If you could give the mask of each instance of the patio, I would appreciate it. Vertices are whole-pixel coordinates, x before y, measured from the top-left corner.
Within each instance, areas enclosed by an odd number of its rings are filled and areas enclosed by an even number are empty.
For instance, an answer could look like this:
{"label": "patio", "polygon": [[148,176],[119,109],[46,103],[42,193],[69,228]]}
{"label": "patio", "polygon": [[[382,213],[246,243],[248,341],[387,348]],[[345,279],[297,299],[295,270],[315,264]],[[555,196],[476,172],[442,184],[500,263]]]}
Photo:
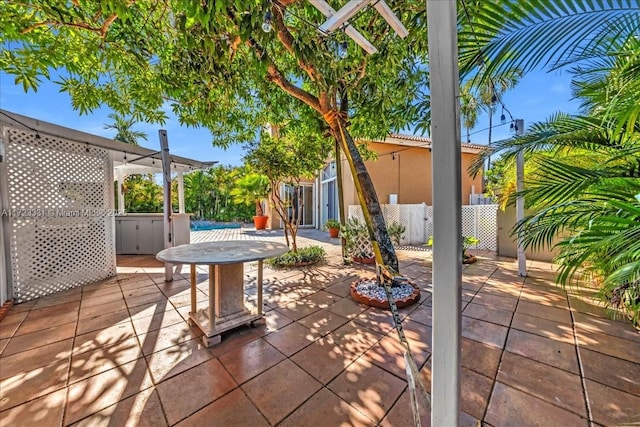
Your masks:
{"label": "patio", "polygon": [[[412,425],[403,359],[389,312],[357,305],[349,296],[349,283],[363,274],[373,274],[371,267],[341,265],[338,247],[318,230],[301,230],[300,244],[323,244],[329,255],[325,266],[283,271],[265,270],[266,325],[258,328],[242,328],[225,335],[221,344],[207,350],[187,323],[190,297],[187,267],[165,284],[163,266],[152,257],[119,257],[117,277],[13,307],[0,325],[0,417],[3,425],[134,425],[307,426],[367,425],[402,426]],[[628,324],[607,319],[603,309],[591,302],[589,289],[568,295],[554,285],[550,264],[529,262],[529,278],[519,278],[515,261],[479,252],[479,262],[465,268],[463,278],[462,419],[465,425],[476,425],[479,419],[488,425],[616,425],[640,422],[640,334]],[[431,296],[425,291],[419,304],[403,309],[404,327],[414,355],[427,382],[430,378]],[[399,253],[402,271],[424,289],[428,288],[431,276],[428,252],[402,249]],[[282,239],[280,233],[239,229],[192,233],[192,242],[223,238]],[[199,268],[199,305],[207,302],[206,270]],[[249,284],[245,289],[250,298],[255,291],[255,265],[244,269]],[[422,420],[429,425],[428,410]]]}

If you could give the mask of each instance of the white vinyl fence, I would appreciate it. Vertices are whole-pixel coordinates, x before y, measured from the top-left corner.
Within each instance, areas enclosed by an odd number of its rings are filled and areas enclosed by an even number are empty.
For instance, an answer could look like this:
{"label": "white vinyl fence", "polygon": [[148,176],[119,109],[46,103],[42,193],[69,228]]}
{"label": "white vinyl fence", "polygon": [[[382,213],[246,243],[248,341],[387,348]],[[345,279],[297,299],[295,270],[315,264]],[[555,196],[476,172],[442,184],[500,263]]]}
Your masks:
{"label": "white vinyl fence", "polygon": [[[422,204],[400,205],[388,205],[380,205],[387,225],[395,222],[403,225],[407,228],[404,237],[401,241],[401,245],[424,245],[433,234],[433,207]],[[470,249],[475,249],[497,251],[497,213],[498,205],[466,205],[462,207],[462,237],[473,236],[481,241]],[[354,217],[364,221],[361,206],[351,205],[348,209],[348,217]]]}

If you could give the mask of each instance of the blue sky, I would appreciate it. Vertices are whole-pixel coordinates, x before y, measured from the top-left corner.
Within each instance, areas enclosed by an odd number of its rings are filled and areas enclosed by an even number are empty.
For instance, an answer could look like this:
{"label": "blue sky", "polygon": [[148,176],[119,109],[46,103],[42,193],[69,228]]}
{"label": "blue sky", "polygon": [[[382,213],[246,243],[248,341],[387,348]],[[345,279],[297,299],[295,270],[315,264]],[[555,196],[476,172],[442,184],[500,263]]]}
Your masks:
{"label": "blue sky", "polygon": [[[25,93],[21,86],[14,85],[13,77],[0,72],[0,108],[97,135],[113,137],[116,132],[104,129],[104,124],[112,122],[107,116],[111,111],[103,107],[89,115],[81,115],[72,109],[69,96],[60,92],[55,84],[47,81],[43,82],[37,93]],[[574,113],[578,110],[578,102],[571,100],[570,85],[570,75],[566,72],[561,71],[550,73],[538,71],[526,75],[516,88],[502,95],[504,103],[515,119],[525,119],[525,126],[534,122],[544,120],[552,114],[559,111]],[[205,129],[197,129],[180,126],[177,119],[170,113],[170,120],[162,127],[168,131],[170,150],[174,154],[203,161],[218,160],[221,164],[241,165],[243,151],[241,146],[233,146],[227,150],[212,146],[210,133]],[[141,145],[157,150],[159,146],[158,133],[159,125],[139,123],[135,128],[148,134],[148,141],[141,141]],[[486,114],[480,117],[471,137],[471,143],[486,144],[488,139],[488,118]],[[510,137],[509,125],[500,126],[500,107],[494,115],[493,141]],[[464,128],[462,132],[463,141],[467,140]]]}

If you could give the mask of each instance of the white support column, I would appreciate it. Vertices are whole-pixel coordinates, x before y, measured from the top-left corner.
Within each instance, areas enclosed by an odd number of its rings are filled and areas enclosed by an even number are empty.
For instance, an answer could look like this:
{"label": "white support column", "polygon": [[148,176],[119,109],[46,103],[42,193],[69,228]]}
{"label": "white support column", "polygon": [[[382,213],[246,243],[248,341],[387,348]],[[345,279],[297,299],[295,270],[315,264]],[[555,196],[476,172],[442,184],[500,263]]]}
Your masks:
{"label": "white support column", "polygon": [[432,387],[431,424],[435,426],[459,426],[460,402],[461,283],[462,261],[461,212],[461,150],[459,116],[459,77],[457,63],[457,46],[456,1],[427,0],[430,86],[431,95],[433,175],[433,272]]}
{"label": "white support column", "polygon": [[[516,190],[518,193],[524,190],[524,154],[521,150],[517,155],[516,162]],[[520,276],[525,277],[527,276],[526,262],[526,258],[523,241],[521,237],[518,237],[517,242],[517,253],[518,271]],[[524,203],[525,205],[524,197],[520,196],[516,200],[516,221],[519,222],[524,218]],[[524,133],[524,120],[518,119],[516,122],[516,135],[519,136]]]}
{"label": "white support column", "polygon": [[183,173],[184,172],[180,171],[177,173],[178,189],[178,193],[179,213],[184,215],[185,211],[184,190],[184,184]]}
{"label": "white support column", "polygon": [[125,209],[125,199],[123,189],[124,180],[125,178],[124,173],[121,169],[117,169],[116,172],[117,190],[118,210],[124,213]]}
{"label": "white support column", "polygon": [[[171,220],[172,211],[171,196],[171,166],[168,143],[167,132],[161,129],[159,132],[163,173],[164,205],[164,249],[172,247],[173,242]],[[173,281],[173,266],[169,263],[165,263],[165,281]]]}

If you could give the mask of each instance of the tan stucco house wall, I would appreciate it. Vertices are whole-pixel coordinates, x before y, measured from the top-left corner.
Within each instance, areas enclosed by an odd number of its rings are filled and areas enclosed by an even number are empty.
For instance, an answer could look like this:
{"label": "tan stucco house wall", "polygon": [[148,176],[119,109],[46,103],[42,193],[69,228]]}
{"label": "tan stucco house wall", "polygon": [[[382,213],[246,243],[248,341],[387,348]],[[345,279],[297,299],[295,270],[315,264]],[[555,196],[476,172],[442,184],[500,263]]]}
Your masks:
{"label": "tan stucco house wall", "polygon": [[[431,141],[427,138],[399,135],[393,135],[384,142],[376,141],[367,143],[369,149],[377,154],[377,159],[364,162],[374,184],[380,203],[385,204],[389,203],[389,194],[397,194],[397,204],[414,204],[425,203],[430,206],[432,202],[432,170]],[[476,194],[482,193],[482,176],[481,172],[474,178],[468,173],[468,169],[481,150],[481,146],[469,144],[463,144],[461,171],[462,187],[462,204],[469,204],[469,197],[473,188]],[[345,199],[346,205],[358,204],[352,177],[345,159],[342,159],[345,188]]]}

